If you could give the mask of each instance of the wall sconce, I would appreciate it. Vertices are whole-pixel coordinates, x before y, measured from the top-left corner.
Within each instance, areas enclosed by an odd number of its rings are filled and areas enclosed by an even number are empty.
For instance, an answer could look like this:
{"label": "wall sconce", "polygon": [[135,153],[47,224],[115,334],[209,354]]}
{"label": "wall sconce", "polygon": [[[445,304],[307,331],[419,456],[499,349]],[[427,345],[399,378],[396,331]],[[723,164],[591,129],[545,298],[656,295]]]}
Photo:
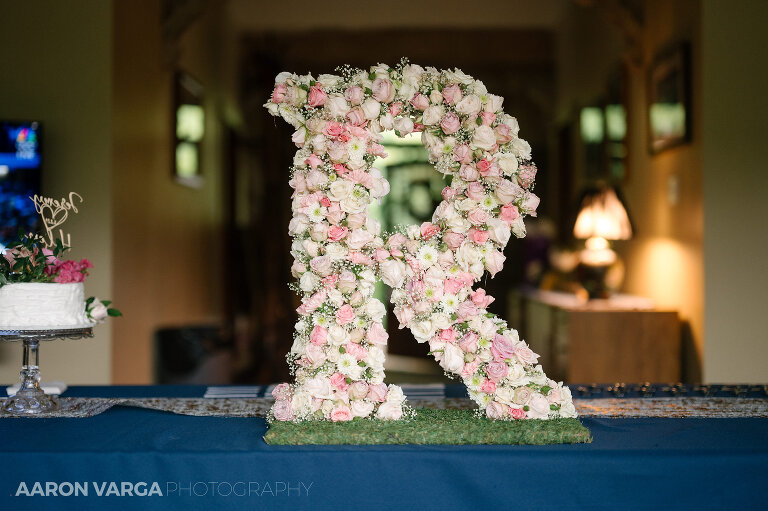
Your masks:
{"label": "wall sconce", "polygon": [[585,239],[585,249],[580,253],[579,277],[583,286],[587,289],[590,298],[606,298],[610,295],[606,282],[606,276],[608,269],[618,261],[618,255],[611,249],[609,240],[626,240],[632,238],[632,228],[626,209],[613,188],[605,186],[600,186],[585,192],[574,227],[574,236],[579,239]]}

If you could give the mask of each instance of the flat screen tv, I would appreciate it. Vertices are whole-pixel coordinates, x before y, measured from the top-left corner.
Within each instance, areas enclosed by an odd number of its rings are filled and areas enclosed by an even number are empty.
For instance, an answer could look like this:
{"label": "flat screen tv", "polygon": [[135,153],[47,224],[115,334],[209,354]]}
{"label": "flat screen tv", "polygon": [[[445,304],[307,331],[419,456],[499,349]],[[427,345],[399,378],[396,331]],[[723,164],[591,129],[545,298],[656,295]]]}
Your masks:
{"label": "flat screen tv", "polygon": [[36,194],[41,194],[42,147],[40,123],[35,121],[19,122],[0,120],[0,252],[10,242],[16,239],[20,228],[27,232],[36,232],[40,226],[39,217],[30,198]]}

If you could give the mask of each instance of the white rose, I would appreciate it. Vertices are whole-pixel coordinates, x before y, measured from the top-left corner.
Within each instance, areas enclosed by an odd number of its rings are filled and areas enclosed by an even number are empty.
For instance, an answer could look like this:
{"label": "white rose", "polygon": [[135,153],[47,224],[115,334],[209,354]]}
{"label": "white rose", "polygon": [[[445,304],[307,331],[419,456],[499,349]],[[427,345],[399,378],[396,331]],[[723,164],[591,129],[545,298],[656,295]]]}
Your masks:
{"label": "white rose", "polygon": [[523,366],[519,363],[515,363],[510,365],[506,380],[508,380],[511,386],[516,387],[527,385],[530,381],[526,374]]}
{"label": "white rose", "polygon": [[447,314],[443,313],[439,313],[432,316],[432,321],[435,328],[441,330],[449,328],[453,323],[452,319]]}
{"label": "white rose", "polygon": [[317,83],[318,81],[323,88],[332,88],[341,83],[343,79],[342,77],[336,75],[326,74],[321,74],[318,78]]}
{"label": "white rose", "polygon": [[277,75],[275,82],[281,84],[286,82],[287,80],[292,78],[295,79],[293,74],[289,72],[282,72]]}
{"label": "white rose", "polygon": [[[425,110],[423,116],[423,124],[429,126],[434,125],[440,122],[443,116],[444,112],[442,106],[432,105]],[[493,137],[495,144],[495,133]]]}
{"label": "white rose", "polygon": [[546,397],[539,393],[534,393],[528,403],[529,406],[528,417],[536,419],[546,419],[550,411],[550,405]]}
{"label": "white rose", "polygon": [[303,126],[305,122],[305,118],[297,111],[291,108],[280,108],[280,112],[283,118],[291,125],[295,128],[298,129]]}
{"label": "white rose", "polygon": [[381,109],[381,104],[373,98],[368,98],[363,102],[361,106],[365,115],[365,118],[370,120],[378,117],[380,113]]}
{"label": "white rose", "polygon": [[404,136],[410,134],[414,128],[414,124],[412,120],[408,117],[402,116],[398,116],[394,121],[394,129],[399,132],[400,136]]}
{"label": "white rose", "polygon": [[338,243],[332,243],[325,246],[325,255],[334,261],[340,260],[346,258],[348,251],[344,246]]}
{"label": "white rose", "polygon": [[375,321],[380,321],[382,317],[386,314],[386,308],[382,302],[375,298],[371,298],[368,302],[365,307],[365,312]]}
{"label": "white rose", "polygon": [[406,274],[406,265],[398,260],[390,259],[381,263],[380,268],[382,281],[389,286],[393,288],[399,288],[403,285]]}
{"label": "white rose", "polygon": [[342,293],[337,289],[330,289],[327,295],[327,299],[330,304],[337,307],[341,307],[344,303],[344,297]]}
{"label": "white rose", "polygon": [[300,279],[300,289],[305,292],[311,292],[316,288],[320,281],[318,276],[311,272],[305,272]]}
{"label": "white rose", "polygon": [[351,402],[350,407],[353,416],[358,417],[368,417],[372,412],[375,406],[372,402],[364,400],[355,400]]}
{"label": "white rose", "polygon": [[488,230],[490,238],[502,246],[505,246],[509,240],[511,235],[510,228],[505,222],[501,221],[496,218],[492,218],[487,221]]}
{"label": "white rose", "polygon": [[414,336],[419,343],[423,343],[427,341],[434,336],[435,332],[435,328],[430,320],[425,320],[421,321],[413,322],[411,327],[411,331]]}
{"label": "white rose", "polygon": [[485,111],[492,113],[494,113],[500,110],[504,101],[503,97],[497,96],[498,95],[489,94],[488,99],[485,106]]}
{"label": "white rose", "polygon": [[353,194],[340,201],[340,206],[342,210],[348,213],[359,213],[365,210],[369,204],[368,195],[366,192],[364,195],[357,196]]}
{"label": "white rose", "polygon": [[318,376],[319,377],[312,378],[305,381],[303,387],[305,391],[309,393],[312,397],[324,399],[330,399],[332,396],[331,384],[329,379],[324,377]]}
{"label": "white rose", "polygon": [[379,123],[382,128],[386,130],[392,130],[394,127],[394,120],[393,116],[389,113],[388,112],[379,119]]}
{"label": "white rose", "polygon": [[509,406],[513,404],[513,393],[511,388],[507,385],[497,386],[497,390],[495,395],[495,399],[504,404]]}
{"label": "white rose", "polygon": [[471,144],[472,147],[486,150],[491,150],[496,144],[496,137],[493,129],[489,126],[479,126],[474,132]]}
{"label": "white rose", "polygon": [[371,346],[368,350],[368,356],[366,359],[366,363],[376,371],[382,370],[384,364],[385,358],[385,353],[380,347],[376,346]]}
{"label": "white rose", "polygon": [[376,416],[377,418],[385,420],[399,420],[402,416],[402,406],[400,403],[390,402],[385,402],[380,405],[377,411]]}
{"label": "white rose", "polygon": [[378,235],[381,231],[381,225],[379,221],[371,217],[366,219],[365,225],[365,229],[373,235]]}
{"label": "white rose", "polygon": [[343,293],[348,294],[353,292],[356,288],[357,284],[357,280],[355,274],[348,270],[344,270],[340,275],[337,284],[337,288]]}
{"label": "white rose", "polygon": [[515,138],[510,142],[514,151],[521,159],[526,160],[530,159],[531,155],[531,148],[528,142],[524,140],[519,138]]}
{"label": "white rose", "polygon": [[303,214],[299,214],[294,216],[289,223],[289,235],[294,236],[304,233],[308,229],[309,225],[309,220],[307,216]]}
{"label": "white rose", "polygon": [[321,155],[327,152],[327,145],[328,141],[326,137],[321,134],[313,136],[310,142],[314,153],[318,155]]}
{"label": "white rose", "polygon": [[402,388],[396,385],[390,384],[387,391],[386,400],[388,402],[401,403],[405,400],[405,396],[403,392]]}
{"label": "white rose", "polygon": [[94,298],[90,308],[88,310],[88,315],[91,320],[100,323],[107,319],[108,315],[108,309],[98,298]]}
{"label": "white rose", "polygon": [[456,260],[462,268],[467,268],[481,259],[481,253],[475,248],[474,244],[465,242],[456,250]]}
{"label": "white rose", "polygon": [[315,241],[321,242],[327,240],[327,233],[328,227],[327,223],[323,222],[313,223],[310,229],[310,237]]}
{"label": "white rose", "polygon": [[463,369],[464,363],[464,352],[458,345],[450,343],[445,343],[443,354],[440,364],[446,371],[453,373],[459,373]]}
{"label": "white rose", "polygon": [[424,73],[424,69],[420,66],[415,64],[410,64],[404,68],[402,74],[402,78],[403,82],[408,84],[414,87],[418,86],[420,80]]}
{"label": "white rose", "polygon": [[343,118],[351,108],[345,98],[342,95],[334,94],[328,97],[324,106],[327,110],[331,118]]}
{"label": "white rose", "polygon": [[319,252],[319,245],[315,242],[309,239],[305,239],[302,243],[302,246],[305,252],[311,257],[316,257]]}
{"label": "white rose", "polygon": [[358,250],[362,248],[372,241],[373,237],[371,233],[364,229],[355,229],[347,236],[346,241],[348,247],[354,250]]}
{"label": "white rose", "polygon": [[352,192],[354,188],[354,183],[343,179],[337,179],[330,185],[329,196],[330,199],[336,201],[340,201],[348,197]]}
{"label": "white rose", "polygon": [[477,117],[482,108],[482,103],[479,97],[475,95],[468,95],[461,100],[456,106],[456,111],[462,114],[468,116],[472,120]]}
{"label": "white rose", "polygon": [[498,155],[496,160],[503,173],[508,176],[512,175],[517,172],[519,165],[517,157],[515,155],[508,153],[503,153]]}
{"label": "white rose", "polygon": [[478,206],[478,202],[475,201],[469,198],[456,202],[455,208],[460,211],[468,212],[474,209]]}
{"label": "white rose", "polygon": [[291,401],[291,410],[294,415],[298,417],[302,417],[311,414],[312,397],[308,391],[297,390],[294,394]]}
{"label": "white rose", "polygon": [[511,225],[512,231],[517,238],[522,238],[526,236],[526,228],[522,216],[520,216],[514,220]]}
{"label": "white rose", "polygon": [[342,327],[338,325],[331,325],[328,329],[328,341],[331,345],[338,346],[345,344],[350,341],[350,334]]}
{"label": "white rose", "polygon": [[332,267],[332,261],[329,257],[325,256],[318,256],[310,260],[310,266],[311,270],[321,276],[325,276],[331,273]]}
{"label": "white rose", "polygon": [[436,86],[432,91],[429,96],[430,102],[434,105],[441,105],[443,102],[443,97],[440,91],[439,91]]}

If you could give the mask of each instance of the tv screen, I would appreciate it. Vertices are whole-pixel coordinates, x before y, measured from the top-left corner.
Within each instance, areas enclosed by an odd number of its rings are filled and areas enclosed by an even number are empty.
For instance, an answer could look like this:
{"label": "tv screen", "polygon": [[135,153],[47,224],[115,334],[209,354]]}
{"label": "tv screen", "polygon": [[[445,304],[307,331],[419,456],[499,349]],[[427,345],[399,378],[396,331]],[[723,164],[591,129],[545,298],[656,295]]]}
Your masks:
{"label": "tv screen", "polygon": [[0,252],[10,242],[16,239],[20,228],[27,232],[36,232],[40,226],[39,217],[30,198],[36,194],[40,194],[42,161],[41,144],[41,126],[39,122],[22,122],[0,121]]}

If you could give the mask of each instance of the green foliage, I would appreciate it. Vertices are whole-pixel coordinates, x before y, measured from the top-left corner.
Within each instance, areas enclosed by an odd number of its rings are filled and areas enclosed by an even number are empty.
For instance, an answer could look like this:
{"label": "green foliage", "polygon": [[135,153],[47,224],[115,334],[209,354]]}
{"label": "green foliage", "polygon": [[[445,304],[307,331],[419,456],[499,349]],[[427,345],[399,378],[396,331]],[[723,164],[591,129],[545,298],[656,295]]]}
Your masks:
{"label": "green foliage", "polygon": [[269,445],[330,445],[407,444],[430,445],[438,444],[451,445],[487,444],[539,445],[569,443],[589,443],[593,440],[589,431],[578,419],[566,418],[550,420],[531,420],[499,421],[480,416],[473,410],[445,410],[420,408],[414,418],[395,421],[356,418],[348,422],[315,421],[293,422],[272,421],[264,439]]}
{"label": "green foliage", "polygon": [[45,269],[51,265],[53,260],[65,253],[70,248],[64,247],[60,239],[56,239],[56,244],[46,256],[44,252],[45,245],[39,236],[32,234],[26,234],[19,230],[18,240],[8,244],[5,256],[0,258],[0,286],[13,283],[36,282],[52,282],[54,276],[46,274]]}

